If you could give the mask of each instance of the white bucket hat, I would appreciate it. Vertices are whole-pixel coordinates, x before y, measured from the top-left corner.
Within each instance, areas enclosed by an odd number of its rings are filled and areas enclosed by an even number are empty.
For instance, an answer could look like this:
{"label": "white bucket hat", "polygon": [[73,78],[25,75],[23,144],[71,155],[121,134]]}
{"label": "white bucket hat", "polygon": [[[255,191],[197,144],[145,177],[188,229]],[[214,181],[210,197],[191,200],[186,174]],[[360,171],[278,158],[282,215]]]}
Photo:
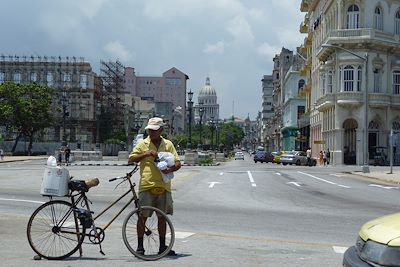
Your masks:
{"label": "white bucket hat", "polygon": [[146,131],[147,129],[154,130],[158,130],[165,125],[162,118],[156,117],[152,117],[154,118],[150,118],[146,127],[145,126]]}

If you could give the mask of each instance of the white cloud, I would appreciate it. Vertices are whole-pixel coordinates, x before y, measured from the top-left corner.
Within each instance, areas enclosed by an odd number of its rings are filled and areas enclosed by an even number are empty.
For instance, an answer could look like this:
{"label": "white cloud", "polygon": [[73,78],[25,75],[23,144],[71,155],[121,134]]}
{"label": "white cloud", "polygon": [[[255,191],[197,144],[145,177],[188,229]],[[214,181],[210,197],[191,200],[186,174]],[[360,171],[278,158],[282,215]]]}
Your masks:
{"label": "white cloud", "polygon": [[84,1],[80,1],[76,3],[76,5],[77,9],[81,11],[84,15],[85,16],[91,19],[95,17],[95,14],[96,16],[99,10],[100,10],[104,3],[108,2],[110,0],[86,0]]}
{"label": "white cloud", "polygon": [[110,54],[110,56],[118,58],[120,60],[125,61],[129,61],[131,58],[131,53],[118,41],[113,41],[108,43],[104,46],[104,50]]}
{"label": "white cloud", "polygon": [[239,15],[229,21],[226,28],[229,33],[234,37],[236,41],[243,42],[252,41],[254,40],[254,36],[252,31],[251,26],[248,22],[243,16]]}
{"label": "white cloud", "polygon": [[279,53],[281,49],[278,47],[273,46],[268,43],[265,42],[263,43],[257,47],[257,53],[262,56],[266,58],[267,60],[271,61],[275,55]]}
{"label": "white cloud", "polygon": [[206,44],[203,50],[204,53],[209,54],[223,54],[225,49],[225,42],[223,41],[218,41],[217,43],[213,44]]}

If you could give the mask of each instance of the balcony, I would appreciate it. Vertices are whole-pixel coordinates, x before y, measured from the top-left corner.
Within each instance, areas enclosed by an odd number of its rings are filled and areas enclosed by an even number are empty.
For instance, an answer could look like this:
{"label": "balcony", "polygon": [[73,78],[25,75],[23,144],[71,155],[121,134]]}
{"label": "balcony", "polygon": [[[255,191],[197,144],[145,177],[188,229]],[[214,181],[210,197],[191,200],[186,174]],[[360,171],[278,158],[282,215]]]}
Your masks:
{"label": "balcony", "polygon": [[[375,108],[384,108],[388,107],[391,103],[391,95],[379,93],[369,93],[369,106]],[[400,106],[400,103],[399,104]]]}
{"label": "balcony", "polygon": [[309,8],[309,0],[302,0],[300,8],[301,13],[302,12],[307,12]]}
{"label": "balcony", "polygon": [[308,33],[308,24],[307,24],[303,21],[302,23],[301,21],[300,28],[300,33]]}
{"label": "balcony", "polygon": [[[361,28],[357,29],[346,29],[332,30],[322,43],[340,46],[357,46],[359,47],[365,44],[373,45],[377,48],[384,50],[386,50],[390,48],[397,47],[400,40],[400,36],[398,35],[369,28]],[[329,56],[334,52],[335,48],[327,47],[321,47],[317,53],[318,59],[322,61],[326,61]]]}
{"label": "balcony", "polygon": [[400,109],[400,95],[390,95],[391,104],[390,105],[391,107],[396,109]]}
{"label": "balcony", "polygon": [[332,30],[326,38],[324,43],[337,45],[344,44],[353,44],[358,45],[361,43],[370,43],[383,46],[384,47],[390,47],[397,46],[400,40],[399,35],[395,35],[391,33],[385,32],[370,28],[359,28],[357,29],[346,29]]}
{"label": "balcony", "polygon": [[298,128],[300,129],[309,125],[310,125],[310,113],[306,113],[302,114],[298,120]]}
{"label": "balcony", "polygon": [[331,93],[327,93],[329,94],[326,94],[317,100],[317,104],[316,102],[317,107],[316,107],[318,111],[322,112],[334,106],[335,104],[335,95]]}
{"label": "balcony", "polygon": [[338,92],[340,93],[336,93],[336,101],[339,106],[346,108],[355,108],[360,107],[363,103],[364,102],[363,95],[364,95],[363,92]]}

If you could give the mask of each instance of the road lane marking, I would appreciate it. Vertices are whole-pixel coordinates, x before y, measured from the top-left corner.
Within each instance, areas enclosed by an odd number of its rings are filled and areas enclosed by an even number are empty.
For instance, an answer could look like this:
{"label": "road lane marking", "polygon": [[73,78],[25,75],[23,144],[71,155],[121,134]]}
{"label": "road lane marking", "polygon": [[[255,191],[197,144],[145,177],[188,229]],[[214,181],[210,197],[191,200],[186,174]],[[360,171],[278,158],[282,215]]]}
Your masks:
{"label": "road lane marking", "polygon": [[209,188],[213,188],[215,184],[221,184],[221,182],[207,182],[210,184],[209,187]]}
{"label": "road lane marking", "polygon": [[305,175],[320,181],[325,182],[329,184],[335,185],[340,187],[347,188],[351,188],[350,186],[346,186],[344,185],[338,184],[334,182],[320,178],[316,176],[306,173],[298,171],[298,173]]}
{"label": "road lane marking", "polygon": [[35,203],[42,204],[46,202],[40,201],[27,200],[21,199],[14,199],[0,198],[0,201],[7,201],[22,202]]}
{"label": "road lane marking", "polygon": [[175,238],[178,239],[184,239],[189,237],[195,234],[196,233],[189,232],[185,232],[175,231]]}
{"label": "road lane marking", "polygon": [[349,247],[334,246],[333,247],[334,252],[340,254],[344,254],[345,252],[348,248]]}
{"label": "road lane marking", "polygon": [[301,186],[298,182],[287,182],[287,184],[292,184],[298,187],[302,187]]}
{"label": "road lane marking", "polygon": [[247,171],[248,176],[252,186],[255,187],[256,187],[256,183],[255,183],[252,175],[250,171]]}
{"label": "road lane marking", "polygon": [[369,186],[373,187],[377,187],[385,189],[399,189],[399,187],[386,186],[375,184],[369,184]]}

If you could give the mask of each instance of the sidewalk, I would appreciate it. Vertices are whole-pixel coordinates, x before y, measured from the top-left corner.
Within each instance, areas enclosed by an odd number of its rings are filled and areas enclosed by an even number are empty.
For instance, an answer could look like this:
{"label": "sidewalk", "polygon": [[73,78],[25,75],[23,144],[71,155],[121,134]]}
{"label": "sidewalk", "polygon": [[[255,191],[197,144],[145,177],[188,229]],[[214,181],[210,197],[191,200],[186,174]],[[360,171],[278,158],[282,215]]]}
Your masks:
{"label": "sidewalk", "polygon": [[[340,169],[340,172],[345,173],[356,175],[362,177],[379,180],[385,182],[397,184],[400,184],[400,166],[393,166],[391,175],[390,172],[390,166],[370,166],[370,173],[364,173],[361,171],[362,167],[360,166],[340,166],[330,168],[336,168]],[[118,161],[118,156],[104,156],[102,161],[84,161],[72,162],[70,166],[127,166],[127,161]],[[48,157],[49,156],[5,156],[3,160],[0,163],[0,167],[2,163],[19,161],[34,160],[41,160],[45,163]]]}

